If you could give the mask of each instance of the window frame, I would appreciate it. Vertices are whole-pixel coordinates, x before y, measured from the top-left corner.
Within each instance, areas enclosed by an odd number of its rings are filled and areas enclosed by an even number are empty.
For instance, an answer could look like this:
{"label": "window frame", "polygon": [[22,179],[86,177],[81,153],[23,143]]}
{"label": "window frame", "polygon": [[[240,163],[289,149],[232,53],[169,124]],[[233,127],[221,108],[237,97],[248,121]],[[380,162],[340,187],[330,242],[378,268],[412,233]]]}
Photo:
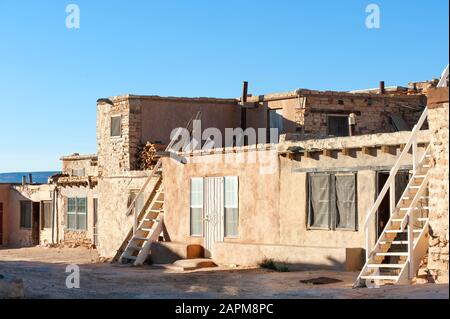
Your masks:
{"label": "window frame", "polygon": [[[346,115],[340,114],[327,114],[327,135],[331,135],[337,137],[345,137],[350,136],[350,130],[348,126],[349,120],[349,116],[347,113]],[[339,135],[331,134],[330,131],[330,118],[346,118],[347,135]]]}
{"label": "window frame", "polygon": [[[347,171],[343,172],[335,171],[330,172],[316,172],[308,173],[306,178],[307,184],[307,192],[306,196],[307,200],[306,219],[306,226],[307,230],[337,231],[359,232],[358,217],[358,186],[357,181],[358,171]],[[312,201],[311,200],[311,187],[310,176],[320,174],[329,175],[329,184],[330,182],[329,197],[330,202],[329,206],[329,210],[328,227],[319,227],[310,225],[310,218]],[[337,219],[338,209],[337,205],[336,176],[339,175],[354,175],[355,192],[354,196],[355,220],[355,229],[351,228],[337,227]]]}
{"label": "window frame", "polygon": [[[190,180],[189,204],[189,231],[190,237],[204,237],[204,177],[191,177]],[[192,183],[194,180],[201,181],[201,191],[199,192],[201,195],[201,204],[192,204],[192,187],[193,183]],[[192,209],[201,209],[201,229],[200,233],[193,233],[192,224],[193,226]]]}
{"label": "window frame", "polygon": [[[28,200],[20,200],[19,205],[20,205],[19,209],[20,209],[19,223],[20,229],[31,230],[32,228],[32,201]],[[29,227],[23,225],[22,222],[24,218],[22,218],[23,211],[22,208],[23,207],[22,205],[26,203],[28,203],[29,209]]]}
{"label": "window frame", "polygon": [[[122,138],[122,115],[111,115],[110,118],[110,138],[115,139]],[[119,135],[113,135],[113,119],[117,119],[118,118],[119,120]]]}
{"label": "window frame", "polygon": [[[42,201],[41,206],[41,230],[47,229],[51,229],[52,227],[52,223],[53,203],[54,202],[50,201],[45,200],[47,201]],[[46,212],[45,207],[46,204],[50,204],[50,209],[49,216],[46,216]],[[47,222],[50,224],[48,225],[50,226],[46,226]],[[49,220],[47,221],[47,217],[48,217]]]}
{"label": "window frame", "polygon": [[[224,192],[224,221],[223,225],[224,229],[223,231],[224,235],[224,238],[239,238],[239,224],[240,226],[239,220],[240,216],[239,207],[239,176],[225,176],[223,177],[224,181],[224,188],[223,186]],[[232,209],[237,209],[236,224],[236,233],[231,235],[227,234],[227,208]],[[226,180],[228,179],[235,179],[236,182],[235,205],[228,206],[227,202],[227,186],[226,188],[227,183]]]}
{"label": "window frame", "polygon": [[[67,230],[77,232],[86,232],[88,229],[88,198],[86,197],[67,197],[67,206],[66,211],[67,219],[66,217],[67,225]],[[75,222],[76,226],[75,228],[71,228],[69,224],[69,215],[75,215]],[[79,224],[79,220],[78,222],[79,215],[84,215],[85,223],[85,227],[80,229]],[[83,212],[79,211],[79,200],[85,199],[85,211]],[[72,206],[68,203],[72,200],[75,200],[75,211],[70,211],[70,206]]]}

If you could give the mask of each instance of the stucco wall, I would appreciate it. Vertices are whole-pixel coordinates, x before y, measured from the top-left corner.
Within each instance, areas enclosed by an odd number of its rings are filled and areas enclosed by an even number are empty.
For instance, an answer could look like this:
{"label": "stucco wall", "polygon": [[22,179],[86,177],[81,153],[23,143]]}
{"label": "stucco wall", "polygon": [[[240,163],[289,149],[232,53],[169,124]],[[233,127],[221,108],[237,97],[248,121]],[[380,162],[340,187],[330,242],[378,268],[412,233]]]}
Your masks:
{"label": "stucco wall", "polygon": [[0,184],[0,201],[3,205],[3,218],[2,223],[3,227],[2,231],[3,235],[2,239],[3,245],[7,245],[8,235],[8,223],[9,205],[9,201],[10,185],[8,184]]}
{"label": "stucco wall", "polygon": [[[62,235],[62,240],[65,244],[72,245],[79,245],[88,246],[93,243],[94,229],[94,198],[98,198],[97,187],[92,188],[84,187],[61,187],[59,191],[59,203],[58,208],[59,229]],[[87,231],[77,230],[79,231],[69,230],[67,227],[67,209],[68,201],[67,199],[72,197],[87,198]]]}
{"label": "stucco wall", "polygon": [[[191,177],[232,176],[239,176],[239,238],[225,238],[225,243],[312,247],[323,250],[324,254],[334,251],[329,248],[365,248],[365,233],[362,226],[367,212],[371,207],[376,197],[376,170],[386,171],[393,166],[400,152],[400,144],[406,143],[408,135],[399,133],[391,136],[390,134],[360,137],[361,143],[372,147],[370,154],[366,154],[360,149],[354,149],[348,156],[337,150],[327,155],[318,152],[311,158],[307,158],[302,155],[296,155],[291,159],[279,156],[277,152],[268,151],[216,154],[188,157],[188,163],[184,165],[169,158],[165,158],[163,163],[165,192],[165,223],[172,241],[184,242],[194,244],[204,244],[204,239],[200,237],[190,237],[189,232],[189,185]],[[357,172],[357,215],[358,231],[337,230],[335,231],[307,230],[307,198],[306,183],[307,173],[318,171],[353,171]],[[236,156],[248,156],[255,153],[274,164],[268,174],[261,174],[261,163],[239,163]],[[225,260],[224,251],[229,254],[240,253],[222,244],[225,248],[221,252],[221,258]],[[391,145],[390,152],[384,152],[380,146],[384,143]],[[408,155],[404,163],[404,168],[410,167],[411,159]],[[375,218],[369,226],[374,230]],[[244,253],[246,248],[242,245],[235,248],[242,248]],[[329,139],[327,143],[332,144],[335,139]],[[425,151],[421,144],[419,152]],[[327,145],[326,141],[322,141],[322,146]],[[345,253],[340,250],[340,256]]]}
{"label": "stucco wall", "polygon": [[25,229],[20,227],[20,200],[29,200],[33,202],[51,201],[53,187],[50,185],[27,185],[25,186],[13,186],[12,185],[9,198],[8,229],[7,245],[15,247],[29,246],[33,245],[32,236],[32,229]]}
{"label": "stucco wall", "polygon": [[[99,180],[98,189],[98,244],[97,248],[101,256],[106,257],[113,257],[123,242],[133,225],[134,215],[126,216],[127,206],[131,191],[137,191],[141,188],[148,176],[148,171],[142,172],[129,172],[128,175],[103,178]],[[143,196],[147,196],[152,187],[156,182],[151,180]]]}

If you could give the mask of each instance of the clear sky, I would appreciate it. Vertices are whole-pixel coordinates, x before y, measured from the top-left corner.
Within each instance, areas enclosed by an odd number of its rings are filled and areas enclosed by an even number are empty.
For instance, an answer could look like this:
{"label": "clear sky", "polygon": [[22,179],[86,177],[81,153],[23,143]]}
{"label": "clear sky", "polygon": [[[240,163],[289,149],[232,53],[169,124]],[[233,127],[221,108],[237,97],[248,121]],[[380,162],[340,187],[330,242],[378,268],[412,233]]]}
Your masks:
{"label": "clear sky", "polygon": [[[345,90],[374,87],[383,79],[387,85],[406,85],[408,81],[419,81],[438,77],[448,62],[448,0],[381,0],[255,1],[229,0],[225,1],[197,0],[181,1],[45,0],[0,0],[0,172],[60,169],[59,157],[65,153],[96,153],[95,110],[97,98],[127,93],[187,96],[239,97],[243,80],[249,81],[249,93],[256,94],[293,90],[299,88]],[[80,7],[80,29],[67,29],[65,8],[72,2]],[[379,4],[380,11],[380,29],[366,28],[366,6],[371,3]]]}

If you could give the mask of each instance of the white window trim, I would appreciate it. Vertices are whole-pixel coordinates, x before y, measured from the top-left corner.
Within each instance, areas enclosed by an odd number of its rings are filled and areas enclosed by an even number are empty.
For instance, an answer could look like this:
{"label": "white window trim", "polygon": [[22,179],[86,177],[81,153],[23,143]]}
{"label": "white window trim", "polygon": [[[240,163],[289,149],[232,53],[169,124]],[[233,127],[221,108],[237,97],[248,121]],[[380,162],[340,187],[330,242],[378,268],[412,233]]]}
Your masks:
{"label": "white window trim", "polygon": [[[223,228],[224,237],[226,238],[235,239],[239,238],[239,224],[240,226],[239,219],[240,215],[239,208],[239,177],[237,176],[224,176],[224,216],[225,220],[223,224],[224,230]],[[226,212],[226,208],[238,209],[237,210],[237,235],[227,235],[226,232],[226,215],[225,217]],[[237,194],[236,203],[235,205],[227,205],[226,198],[226,181],[225,183],[226,178],[232,178],[236,179],[236,190]]]}
{"label": "white window trim", "polygon": [[[191,177],[190,179],[189,192],[189,231],[190,237],[199,238],[203,238],[204,236],[204,223],[203,221],[204,217],[202,216],[201,230],[201,234],[193,234],[192,231],[192,209],[202,209],[202,215],[204,215],[204,178],[202,177]],[[192,205],[191,200],[192,202],[192,181],[194,180],[201,180],[202,186],[202,192],[201,190],[202,198],[202,203],[200,204]]]}

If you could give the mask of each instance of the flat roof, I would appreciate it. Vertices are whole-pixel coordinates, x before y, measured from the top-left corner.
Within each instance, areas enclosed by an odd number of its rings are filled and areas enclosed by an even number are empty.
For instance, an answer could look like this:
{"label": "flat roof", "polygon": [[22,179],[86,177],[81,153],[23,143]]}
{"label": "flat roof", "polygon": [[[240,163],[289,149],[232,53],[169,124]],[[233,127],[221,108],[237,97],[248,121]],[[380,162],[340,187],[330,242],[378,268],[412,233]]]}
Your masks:
{"label": "flat roof", "polygon": [[62,158],[59,159],[65,161],[71,161],[82,160],[93,159],[95,160],[99,157],[95,154],[93,154],[81,155],[77,153],[74,153],[74,154],[60,157]]}

